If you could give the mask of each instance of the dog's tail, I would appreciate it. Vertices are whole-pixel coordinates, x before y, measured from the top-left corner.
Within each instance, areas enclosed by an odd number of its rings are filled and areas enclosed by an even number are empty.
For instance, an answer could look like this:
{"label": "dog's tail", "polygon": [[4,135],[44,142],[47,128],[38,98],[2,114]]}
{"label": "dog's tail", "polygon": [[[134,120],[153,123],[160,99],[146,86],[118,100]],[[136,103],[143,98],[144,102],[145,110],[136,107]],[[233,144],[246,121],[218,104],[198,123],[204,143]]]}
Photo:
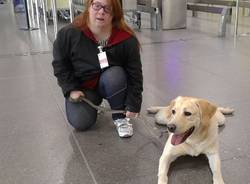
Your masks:
{"label": "dog's tail", "polygon": [[167,107],[157,106],[152,106],[148,108],[147,107],[147,112],[150,114],[155,114],[162,109],[166,108]]}
{"label": "dog's tail", "polygon": [[222,114],[227,115],[232,115],[234,113],[234,109],[233,108],[225,107],[218,107],[218,109]]}

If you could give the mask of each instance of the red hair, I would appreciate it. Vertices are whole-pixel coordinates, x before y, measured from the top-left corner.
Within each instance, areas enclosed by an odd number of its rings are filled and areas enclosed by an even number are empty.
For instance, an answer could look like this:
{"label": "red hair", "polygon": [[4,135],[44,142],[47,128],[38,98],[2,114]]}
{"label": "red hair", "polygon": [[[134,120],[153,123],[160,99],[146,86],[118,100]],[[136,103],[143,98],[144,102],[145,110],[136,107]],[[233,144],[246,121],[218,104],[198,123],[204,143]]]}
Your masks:
{"label": "red hair", "polygon": [[[127,32],[136,37],[135,33],[126,23],[124,17],[123,10],[121,5],[120,0],[107,0],[109,1],[112,8],[112,14],[113,18],[112,22],[112,26],[119,29]],[[92,0],[85,0],[85,10],[74,19],[72,24],[77,27],[81,29],[86,28],[88,24],[89,18],[89,14],[88,10],[91,5],[91,3],[94,1]],[[140,47],[140,45],[138,39],[137,39],[139,47]]]}

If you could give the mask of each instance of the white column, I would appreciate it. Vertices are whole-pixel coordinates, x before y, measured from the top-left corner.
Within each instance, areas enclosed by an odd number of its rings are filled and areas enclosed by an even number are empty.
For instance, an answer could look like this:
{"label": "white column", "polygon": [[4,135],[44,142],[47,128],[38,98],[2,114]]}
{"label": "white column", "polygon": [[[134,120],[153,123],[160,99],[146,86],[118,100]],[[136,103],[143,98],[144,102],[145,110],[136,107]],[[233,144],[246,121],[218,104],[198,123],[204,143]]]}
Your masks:
{"label": "white column", "polygon": [[57,24],[57,13],[56,0],[51,0],[52,13],[53,17],[54,31],[54,37],[56,38],[57,33],[58,29]]}

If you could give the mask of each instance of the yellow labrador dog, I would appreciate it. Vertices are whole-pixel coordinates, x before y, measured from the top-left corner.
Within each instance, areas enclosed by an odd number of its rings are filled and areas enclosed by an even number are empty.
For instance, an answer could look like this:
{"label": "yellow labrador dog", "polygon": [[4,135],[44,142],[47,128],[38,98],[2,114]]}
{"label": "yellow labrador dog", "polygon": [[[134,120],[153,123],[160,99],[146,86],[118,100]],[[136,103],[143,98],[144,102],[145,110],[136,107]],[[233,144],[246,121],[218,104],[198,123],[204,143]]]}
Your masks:
{"label": "yellow labrador dog", "polygon": [[156,113],[155,117],[157,123],[166,125],[170,133],[159,162],[158,179],[158,184],[168,184],[168,176],[167,176],[170,164],[178,157],[184,155],[198,156],[200,154],[204,154],[208,157],[209,163],[213,176],[213,184],[224,184],[221,172],[221,166],[219,152],[218,130],[218,126],[225,124],[225,118],[224,114],[232,114],[234,110],[229,108],[218,107],[206,100],[190,97],[182,97],[180,96],[171,101],[170,105],[165,107],[151,107],[147,109],[149,113]]}

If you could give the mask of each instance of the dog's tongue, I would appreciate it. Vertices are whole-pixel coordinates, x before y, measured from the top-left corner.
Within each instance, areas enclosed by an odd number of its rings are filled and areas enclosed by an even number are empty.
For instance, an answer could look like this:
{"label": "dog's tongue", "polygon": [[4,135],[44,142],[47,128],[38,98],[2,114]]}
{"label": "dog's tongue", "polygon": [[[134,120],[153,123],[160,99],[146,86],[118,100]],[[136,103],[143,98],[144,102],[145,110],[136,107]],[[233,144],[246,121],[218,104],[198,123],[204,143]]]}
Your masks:
{"label": "dog's tongue", "polygon": [[187,131],[181,134],[173,134],[171,141],[172,146],[173,145],[177,145],[183,143],[192,133],[194,131],[194,127],[191,128]]}
{"label": "dog's tongue", "polygon": [[173,135],[171,140],[171,144],[173,145],[177,145],[180,144],[185,141],[185,133],[181,134],[177,134],[179,135],[175,134]]}

